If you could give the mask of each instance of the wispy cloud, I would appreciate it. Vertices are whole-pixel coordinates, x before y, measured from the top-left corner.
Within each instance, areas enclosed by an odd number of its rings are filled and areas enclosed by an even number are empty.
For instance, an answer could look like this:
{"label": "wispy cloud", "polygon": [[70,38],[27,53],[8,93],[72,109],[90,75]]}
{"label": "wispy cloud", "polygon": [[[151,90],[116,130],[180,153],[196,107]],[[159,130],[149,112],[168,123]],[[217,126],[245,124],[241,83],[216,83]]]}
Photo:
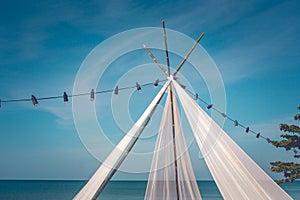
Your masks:
{"label": "wispy cloud", "polygon": [[295,67],[299,65],[299,61],[295,58],[299,57],[299,37],[300,29],[296,20],[300,16],[296,10],[299,6],[296,1],[282,2],[275,2],[270,6],[265,6],[263,2],[257,2],[253,1],[245,2],[229,1],[219,2],[217,7],[216,2],[211,1],[207,3],[199,4],[188,3],[183,6],[182,11],[175,16],[169,17],[168,22],[178,30],[191,35],[197,38],[197,32],[206,32],[205,38],[201,42],[211,55],[218,66],[226,83],[234,83],[244,78],[276,68],[286,68],[286,66]]}
{"label": "wispy cloud", "polygon": [[294,59],[299,56],[299,52],[294,45],[300,42],[297,36],[300,32],[300,28],[295,21],[296,16],[289,13],[295,3],[285,2],[274,6],[266,10],[255,11],[255,13],[245,17],[236,22],[234,28],[227,27],[223,32],[223,39],[220,43],[223,48],[219,48],[214,57],[219,66],[224,78],[228,84],[252,75],[276,68],[296,67],[300,62]]}
{"label": "wispy cloud", "polygon": [[66,129],[74,129],[74,127],[72,111],[71,105],[64,105],[60,106],[56,104],[54,105],[45,105],[41,106],[40,110],[45,111],[51,113],[56,116],[57,120],[56,121],[59,127],[59,128]]}

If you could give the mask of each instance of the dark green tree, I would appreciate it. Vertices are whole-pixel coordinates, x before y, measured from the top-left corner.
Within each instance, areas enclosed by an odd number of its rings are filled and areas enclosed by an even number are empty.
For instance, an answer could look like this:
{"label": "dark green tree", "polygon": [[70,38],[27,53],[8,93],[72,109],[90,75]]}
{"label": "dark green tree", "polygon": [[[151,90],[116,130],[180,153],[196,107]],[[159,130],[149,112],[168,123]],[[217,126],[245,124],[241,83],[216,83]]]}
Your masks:
{"label": "dark green tree", "polygon": [[[299,158],[300,156],[298,152],[300,148],[300,142],[299,138],[300,134],[300,127],[296,125],[294,125],[280,124],[279,129],[284,133],[279,136],[284,139],[280,140],[282,141],[271,141],[269,142],[278,148],[285,148],[286,151],[293,151],[294,155],[295,158]],[[283,173],[284,177],[283,179],[277,181],[277,183],[292,182],[297,179],[300,179],[300,164],[295,162],[287,162],[278,161],[274,162],[271,162],[270,170],[274,172],[281,173]],[[293,119],[297,121],[295,122],[300,122],[300,114],[296,114]],[[300,106],[297,106],[298,110],[300,110]]]}

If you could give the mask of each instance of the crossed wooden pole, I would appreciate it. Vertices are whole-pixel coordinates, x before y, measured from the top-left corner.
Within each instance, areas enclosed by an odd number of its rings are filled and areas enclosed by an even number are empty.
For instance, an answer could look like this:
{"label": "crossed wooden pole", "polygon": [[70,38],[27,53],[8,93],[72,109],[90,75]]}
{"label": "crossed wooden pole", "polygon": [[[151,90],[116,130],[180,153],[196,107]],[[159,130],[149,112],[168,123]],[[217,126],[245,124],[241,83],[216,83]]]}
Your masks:
{"label": "crossed wooden pole", "polygon": [[[169,56],[167,41],[166,33],[165,24],[164,20],[162,20],[162,26],[163,30],[164,42],[166,56],[167,70],[165,68],[150,51],[144,43],[143,47],[157,65],[163,72],[167,77],[171,77],[172,75],[173,79],[182,67],[192,52],[203,37],[204,36],[204,32],[202,32],[191,48],[177,67],[175,71],[171,76],[171,74]],[[171,83],[169,88],[170,94],[171,99],[170,100],[171,105],[172,125],[173,148],[174,154],[174,164],[176,191],[177,200],[179,200],[178,172],[177,167],[177,157],[176,148],[175,135],[176,137],[174,114],[174,103],[173,105],[174,99],[173,100],[174,87],[172,83]]]}

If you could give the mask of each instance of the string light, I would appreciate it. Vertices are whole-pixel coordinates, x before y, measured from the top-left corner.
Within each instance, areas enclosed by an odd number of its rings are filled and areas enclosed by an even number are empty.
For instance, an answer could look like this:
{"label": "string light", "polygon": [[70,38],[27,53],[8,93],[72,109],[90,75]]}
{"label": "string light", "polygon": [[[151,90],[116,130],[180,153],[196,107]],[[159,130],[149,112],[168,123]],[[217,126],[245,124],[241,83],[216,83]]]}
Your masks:
{"label": "string light", "polygon": [[38,106],[38,102],[36,97],[33,95],[31,97],[32,102],[35,108],[36,107]]}
{"label": "string light", "polygon": [[197,101],[198,99],[198,94],[196,93],[194,97],[194,100]]}
{"label": "string light", "polygon": [[207,106],[207,108],[208,110],[212,108],[213,106],[213,104],[211,104]]}
{"label": "string light", "polygon": [[199,99],[202,103],[206,104],[207,108],[208,109],[212,109],[219,113],[221,115],[225,118],[233,122],[235,126],[240,126],[240,127],[245,129],[246,133],[250,133],[249,132],[255,135],[257,137],[255,138],[260,138],[264,139],[269,143],[271,143],[271,140],[268,138],[263,136],[260,132],[256,132],[250,129],[250,128],[243,125],[236,120],[233,119],[223,112],[214,107],[213,108],[213,104],[210,104],[206,102],[206,101],[199,97],[197,93],[195,94],[191,91],[188,89],[185,90],[192,96],[195,97],[197,94],[198,101]]}
{"label": "string light", "polygon": [[68,103],[68,96],[66,92],[65,93],[64,91],[63,96],[64,103]]}
{"label": "string light", "polygon": [[186,86],[182,84],[179,83],[181,87],[185,90],[186,88]]}
{"label": "string light", "polygon": [[[124,90],[136,88],[140,93],[142,91],[141,86],[146,86],[151,85],[158,86],[158,83],[167,81],[167,79],[161,80],[157,79],[154,83],[147,83],[140,85],[137,81],[135,85],[135,86],[124,87],[120,88],[117,86],[113,89],[98,91],[97,93],[93,88],[90,93],[85,93],[68,95],[65,91],[63,95],[64,96],[54,96],[39,98],[37,98],[33,95],[31,95],[31,98],[17,99],[4,100],[0,99],[0,107],[1,109],[3,103],[21,102],[32,101],[34,107],[37,107],[39,103],[38,101],[41,100],[46,100],[53,99],[64,98],[64,102],[68,102],[68,97],[74,98],[75,97],[80,96],[84,96],[89,95],[92,102],[95,98],[95,94],[107,93],[112,92],[117,95],[119,92],[119,90]],[[210,104],[205,101],[201,98],[200,99],[198,93],[194,93],[189,90],[190,89],[185,88],[188,93],[196,100],[200,100],[202,102],[207,105],[207,109],[213,109],[225,118],[233,122],[239,126],[245,129],[245,132],[255,134],[256,138],[260,138],[265,139],[269,144],[271,141],[269,138],[265,137],[259,132],[258,133],[252,130],[248,127],[246,127],[231,118],[226,114],[213,107],[213,104]]]}
{"label": "string light", "polygon": [[114,90],[114,94],[117,95],[118,95],[119,91],[119,89],[117,85]]}
{"label": "string light", "polygon": [[95,98],[95,92],[93,88],[90,93],[90,101],[92,101],[93,102]]}
{"label": "string light", "polygon": [[239,124],[237,120],[234,121],[234,126],[236,126],[236,128]]}
{"label": "string light", "polygon": [[260,137],[260,133],[261,132],[257,133],[256,138],[258,139]]}
{"label": "string light", "polygon": [[142,90],[140,84],[137,82],[136,83],[136,87],[137,89],[141,94]]}
{"label": "string light", "polygon": [[157,87],[159,83],[159,79],[157,79],[154,83],[154,87]]}
{"label": "string light", "polygon": [[[67,93],[65,91],[62,96],[51,96],[39,98],[37,98],[33,95],[32,94],[31,98],[16,99],[12,99],[6,100],[0,99],[0,108],[1,108],[3,103],[23,102],[31,101],[35,107],[37,107],[40,100],[46,100],[63,98],[65,103],[68,102],[69,98],[72,98],[80,96],[90,96],[90,100],[93,101],[94,101],[96,93],[97,94],[108,93],[113,92],[116,94],[118,94],[119,90],[125,90],[132,89],[137,87],[137,85],[133,86],[131,86],[119,88],[117,85],[115,89],[113,89],[98,91],[96,92],[93,88],[90,93],[86,93],[67,95]],[[153,82],[151,83],[147,83],[141,84],[141,85],[137,83],[141,92],[141,86],[148,86],[153,84]],[[167,81],[167,79],[163,79],[165,80],[158,80],[158,83]]]}
{"label": "string light", "polygon": [[247,127],[245,131],[247,134],[249,131],[249,127]]}

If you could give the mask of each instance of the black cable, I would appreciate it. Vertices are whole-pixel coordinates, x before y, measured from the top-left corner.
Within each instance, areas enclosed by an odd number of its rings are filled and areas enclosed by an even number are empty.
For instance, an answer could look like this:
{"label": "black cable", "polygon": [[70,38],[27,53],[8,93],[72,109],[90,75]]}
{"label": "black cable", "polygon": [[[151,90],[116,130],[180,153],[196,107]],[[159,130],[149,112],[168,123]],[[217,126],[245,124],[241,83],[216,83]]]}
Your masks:
{"label": "black cable", "polygon": [[[260,137],[264,139],[269,143],[270,143],[270,139],[262,135],[261,134],[260,132],[256,132],[241,124],[236,120],[235,120],[226,114],[227,113],[222,112],[216,108],[211,104],[208,103],[197,95],[187,88],[184,89],[194,98],[197,97],[197,100],[199,100],[207,106],[210,106],[207,108],[210,108],[214,110],[220,114],[225,118],[226,118],[234,123],[236,123],[236,126],[239,126],[243,128],[249,132],[253,134],[258,138]],[[4,100],[0,100],[0,106],[2,102],[3,103],[21,102],[32,101],[32,98],[23,98],[21,99],[16,99]],[[35,99],[39,100],[46,100],[63,98],[63,95],[58,95],[60,96],[53,96],[37,98]],[[79,93],[81,94],[76,94],[66,95],[71,98],[81,96],[87,96],[91,94],[92,93]],[[114,92],[114,89],[109,89],[107,90],[96,91],[93,93],[97,94],[100,94]],[[130,86],[118,88],[118,90],[126,90],[136,88],[136,85],[132,86]],[[153,85],[153,83],[144,83],[139,86],[146,86]],[[159,80],[158,83],[164,82],[168,80],[169,79],[165,79],[163,80]]]}
{"label": "black cable", "polygon": [[[14,99],[4,100],[0,100],[1,103],[21,102],[32,101],[32,99],[30,98],[23,98],[21,99]],[[38,100],[43,100],[58,99],[63,98],[63,95],[58,95],[60,96],[53,96],[45,97],[35,98]],[[91,94],[89,93],[82,93],[78,94],[72,94],[67,96],[71,98],[74,97],[83,96],[87,96]],[[109,90],[95,91],[95,94],[100,94],[113,92],[115,90],[113,89],[107,89]],[[135,84],[134,86],[130,86],[119,88],[119,90],[124,90],[136,88]],[[153,85],[153,83],[145,83],[143,84],[140,85],[143,86]],[[164,82],[168,80],[169,79],[166,79],[162,80],[157,81],[160,82]]]}
{"label": "black cable", "polygon": [[226,114],[227,113],[222,112],[216,108],[211,104],[208,103],[197,95],[197,92],[196,94],[192,92],[192,91],[187,88],[185,90],[190,94],[193,98],[197,97],[197,100],[199,100],[207,106],[211,106],[209,107],[214,110],[220,114],[225,118],[233,122],[233,123],[237,123],[237,126],[239,126],[245,129],[246,131],[248,128],[248,132],[249,132],[255,135],[257,139],[258,138],[262,138],[264,139],[269,143],[270,143],[270,139],[269,138],[262,135],[261,134],[260,132],[256,132],[250,129],[242,124],[241,124],[236,120],[235,120]]}
{"label": "black cable", "polygon": [[6,100],[1,100],[1,102],[9,103],[10,102],[14,102],[27,101],[31,101],[31,98],[26,98],[28,99],[20,99]]}

